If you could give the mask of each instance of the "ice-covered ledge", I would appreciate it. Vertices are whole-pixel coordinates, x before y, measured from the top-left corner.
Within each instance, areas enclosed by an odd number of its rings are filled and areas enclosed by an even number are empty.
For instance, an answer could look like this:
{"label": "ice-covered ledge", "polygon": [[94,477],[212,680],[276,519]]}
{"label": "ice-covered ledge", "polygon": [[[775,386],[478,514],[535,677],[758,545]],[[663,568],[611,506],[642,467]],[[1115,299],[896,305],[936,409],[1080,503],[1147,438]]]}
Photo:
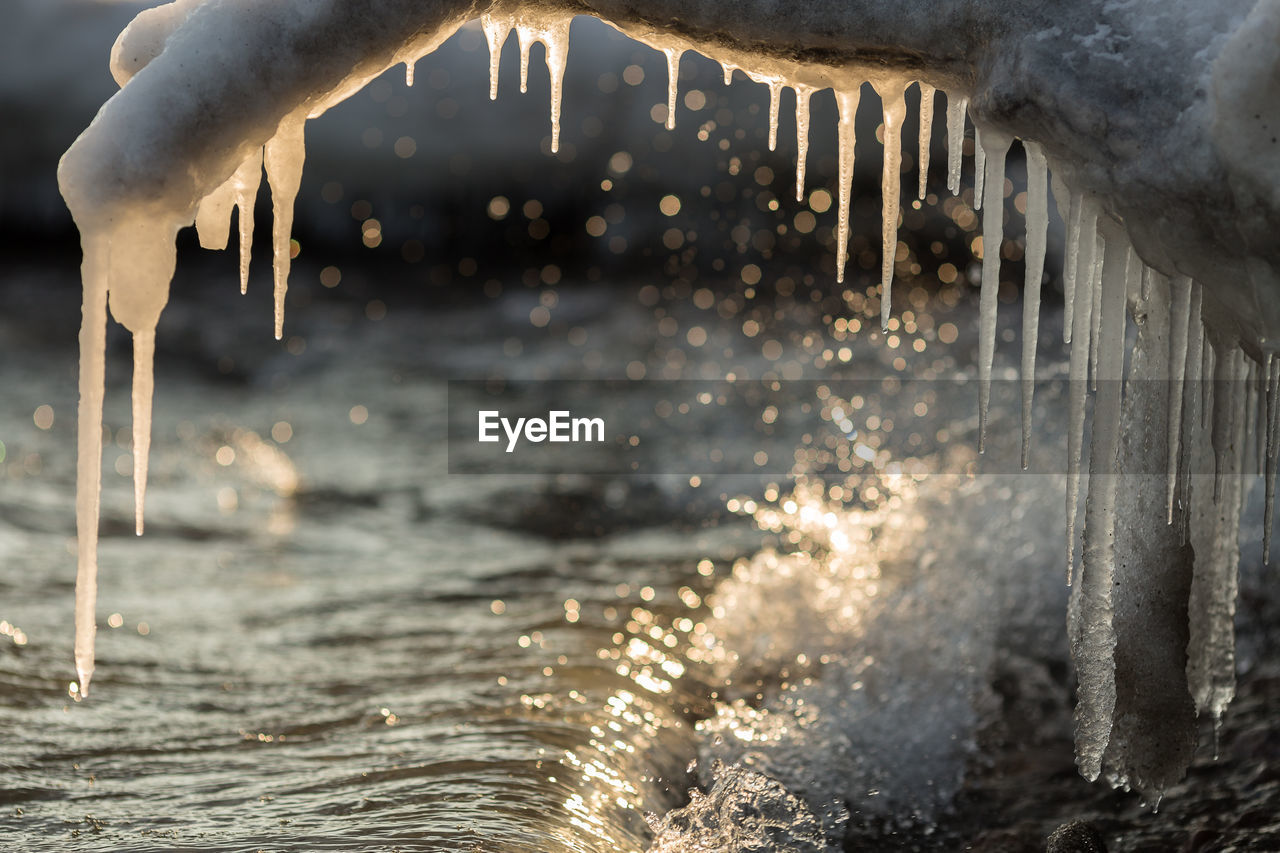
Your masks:
{"label": "ice-covered ledge", "polygon": [[[1250,0],[1057,4],[983,0],[904,3],[896,0],[854,2],[742,0],[593,0],[556,7],[602,17],[635,32],[669,29],[689,39],[806,61],[873,63],[910,71],[938,86],[968,93],[974,119],[1043,145],[1055,169],[1124,220],[1137,251],[1148,264],[1167,273],[1182,272],[1207,286],[1207,315],[1226,336],[1239,335],[1250,349],[1267,348],[1280,320],[1280,202],[1280,1]],[[67,200],[78,222],[145,199],[190,223],[198,200],[224,181],[251,151],[272,137],[282,119],[305,103],[314,116],[396,61],[424,54],[462,22],[487,11],[491,3],[459,0],[385,0],[355,4],[334,0],[206,0],[170,37],[181,49],[161,54],[104,108],[89,131],[68,151],[60,171]]]}

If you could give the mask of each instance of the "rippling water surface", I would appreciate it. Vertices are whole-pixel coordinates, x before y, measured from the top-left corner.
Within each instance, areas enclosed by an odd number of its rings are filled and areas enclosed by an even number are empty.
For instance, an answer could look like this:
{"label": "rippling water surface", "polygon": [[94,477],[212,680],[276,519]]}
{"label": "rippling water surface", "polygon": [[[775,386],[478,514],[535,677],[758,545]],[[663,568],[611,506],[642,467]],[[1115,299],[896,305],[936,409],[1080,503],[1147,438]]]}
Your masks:
{"label": "rippling water surface", "polygon": [[[447,475],[445,376],[618,376],[618,364],[658,359],[659,337],[630,287],[562,289],[560,311],[585,333],[586,349],[530,330],[522,293],[441,307],[409,303],[382,316],[335,298],[292,312],[293,341],[272,344],[263,317],[214,292],[173,305],[162,324],[147,535],[133,537],[124,345],[112,348],[97,674],[89,701],[71,702],[74,362],[68,283],[32,269],[17,316],[46,316],[40,323],[5,321],[0,499],[0,742],[0,821],[6,850],[497,850],[501,851],[955,849],[967,842],[1036,850],[1057,823],[1080,816],[1096,820],[1120,850],[1205,837],[1249,844],[1276,831],[1266,811],[1280,782],[1256,757],[1277,750],[1266,722],[1280,692],[1260,661],[1276,648],[1265,631],[1245,628],[1243,701],[1225,731],[1225,766],[1202,762],[1157,818],[1130,797],[1102,793],[1073,775],[1069,738],[1069,678],[1062,639],[1061,478],[1054,476],[916,476],[927,471],[964,471],[973,458],[973,385],[939,381],[932,406],[897,427],[866,428],[866,412],[834,392],[810,401],[833,429],[851,417],[877,452],[842,469],[833,445],[811,435],[791,477]],[[936,369],[945,377],[966,375],[968,333],[949,351],[932,347],[898,371],[887,347],[859,347],[851,362],[803,372],[811,380]],[[992,454],[1016,450],[1016,408],[996,409]],[[1267,623],[1275,602],[1247,580],[1242,618]],[[709,416],[728,442],[754,442],[739,410]],[[663,385],[639,383],[622,412],[652,411]],[[707,351],[743,345],[737,330],[710,324]],[[1061,453],[1048,398],[1038,445],[1044,454]],[[968,327],[965,302],[934,317]],[[780,363],[825,344],[789,343]],[[741,362],[762,376],[770,362],[756,354]]]}

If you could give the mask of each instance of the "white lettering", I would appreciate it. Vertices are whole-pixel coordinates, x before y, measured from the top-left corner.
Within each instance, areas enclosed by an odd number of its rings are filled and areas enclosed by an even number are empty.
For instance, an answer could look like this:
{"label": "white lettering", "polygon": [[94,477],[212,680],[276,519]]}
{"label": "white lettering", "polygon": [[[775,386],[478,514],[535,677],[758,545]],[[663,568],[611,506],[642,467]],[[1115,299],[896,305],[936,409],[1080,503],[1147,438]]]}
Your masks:
{"label": "white lettering", "polygon": [[512,453],[522,439],[535,444],[545,441],[559,443],[604,442],[605,424],[603,418],[572,417],[568,410],[557,410],[548,412],[547,418],[505,418],[496,410],[478,411],[478,424],[477,441],[484,443],[495,443],[502,440],[499,427],[506,440],[505,452]]}
{"label": "white lettering", "polygon": [[502,417],[501,422],[508,438],[507,453],[512,453],[518,441],[522,425],[526,422],[524,418],[517,418],[513,429],[510,421]]}
{"label": "white lettering", "polygon": [[499,412],[495,411],[480,411],[478,414],[479,418],[478,441],[483,442],[497,442],[499,439],[498,434],[490,432],[498,427],[498,420]]}

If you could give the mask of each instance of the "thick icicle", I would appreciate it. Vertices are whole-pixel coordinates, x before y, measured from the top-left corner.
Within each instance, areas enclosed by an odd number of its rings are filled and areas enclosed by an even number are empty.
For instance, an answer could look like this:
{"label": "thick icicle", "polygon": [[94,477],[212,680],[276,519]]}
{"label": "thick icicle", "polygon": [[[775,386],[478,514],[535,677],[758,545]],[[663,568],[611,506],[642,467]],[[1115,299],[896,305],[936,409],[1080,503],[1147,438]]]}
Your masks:
{"label": "thick icicle", "polygon": [[983,259],[980,301],[979,361],[979,452],[985,451],[985,433],[990,397],[992,368],[995,345],[1004,215],[1003,196],[1005,160],[1012,138],[998,131],[988,130],[982,134],[979,145],[984,154],[982,161],[987,173],[984,185],[987,196],[983,219]]}
{"label": "thick icicle", "polygon": [[76,525],[77,529],[78,561],[75,591],[75,658],[79,697],[86,697],[94,669],[94,647],[96,631],[97,555],[101,478],[103,401],[105,389],[105,363],[110,241],[107,236],[90,232],[84,238],[82,324],[79,337],[80,357],[78,422],[77,493]]}
{"label": "thick icicle", "polygon": [[[1021,464],[1024,469],[1028,468],[1037,349],[1040,301],[1048,222],[1047,173],[1046,159],[1039,143],[1023,141],[1027,166],[1026,239],[1022,334],[1023,346],[1021,364],[1022,390],[1022,431]],[[984,236],[984,263],[986,245]]]}
{"label": "thick icicle", "polygon": [[723,74],[724,85],[729,87],[732,83],[733,75],[735,68],[732,64],[726,63],[721,63]]}
{"label": "thick icicle", "polygon": [[142,536],[144,528],[144,515],[149,453],[151,441],[152,405],[154,386],[153,368],[155,332],[153,328],[136,331],[133,335],[133,346],[132,423],[135,506],[135,524],[136,534]]}
{"label": "thick icicle", "polygon": [[814,89],[804,85],[797,85],[793,87],[796,99],[796,127],[798,151],[797,156],[796,185],[796,201],[804,201],[804,195],[806,164],[809,142],[810,118],[810,102]]}
{"label": "thick icicle", "polygon": [[[668,74],[668,81],[667,114],[665,126],[668,130],[674,129],[679,77],[679,65],[684,49],[664,48],[663,53],[665,54]],[[771,139],[770,150],[773,150],[776,139],[776,110],[771,107]]]}
{"label": "thick icicle", "polygon": [[[1068,472],[1066,504],[1067,516],[1067,545],[1068,585],[1072,583],[1074,571],[1075,530],[1081,479],[1080,471],[1087,392],[1087,370],[1093,296],[1090,287],[1076,287],[1073,320],[1073,343],[1070,354],[1068,391],[1069,395],[1068,458],[1067,468]],[[1085,270],[1093,267],[1093,257],[1097,242],[1094,238],[1098,214],[1096,202],[1085,197],[1082,201],[1082,233],[1086,239],[1081,243],[1080,256]],[[1083,283],[1092,284],[1087,277]]]}
{"label": "thick icicle", "polygon": [[1275,498],[1278,451],[1277,440],[1280,436],[1280,360],[1269,354],[1266,360],[1266,439],[1264,468],[1265,490],[1263,553],[1264,564],[1269,563]]}
{"label": "thick icicle", "polygon": [[489,51],[489,67],[490,85],[489,96],[491,100],[497,100],[501,54],[502,47],[512,28],[512,22],[508,19],[499,20],[487,14],[481,17],[482,28],[484,32]]}
{"label": "thick icicle", "polygon": [[905,81],[883,83],[877,90],[883,106],[882,223],[881,318],[882,330],[888,331],[891,310],[893,271],[896,253],[901,191],[901,133],[906,110],[905,101]]}
{"label": "thick icicle", "polygon": [[219,187],[200,201],[196,211],[195,224],[199,243],[203,249],[220,250],[225,249],[228,242],[231,214],[234,203],[236,188],[236,175],[234,174]]}
{"label": "thick icicle", "polygon": [[287,116],[281,123],[276,134],[265,146],[264,160],[272,197],[273,215],[274,300],[275,304],[274,331],[276,339],[283,338],[284,304],[291,259],[291,234],[294,202],[300,185],[305,152],[304,131],[305,115]]}
{"label": "thick icicle", "polygon": [[1169,314],[1170,330],[1170,374],[1171,384],[1168,399],[1167,450],[1167,524],[1172,524],[1176,489],[1181,436],[1182,408],[1185,384],[1187,350],[1188,346],[1188,326],[1191,310],[1191,281],[1188,276],[1178,275],[1171,280],[1171,309]]}
{"label": "thick icicle", "polygon": [[772,79],[767,82],[770,96],[769,113],[769,124],[768,147],[770,151],[776,150],[779,120],[781,92],[783,87],[782,80]]}
{"label": "thick icicle", "polygon": [[964,136],[965,119],[969,99],[957,95],[953,92],[947,92],[947,111],[946,115],[948,147],[948,188],[953,195],[958,195],[960,191]]}
{"label": "thick icicle", "polygon": [[1082,195],[1078,193],[1071,193],[1067,212],[1064,216],[1067,228],[1065,243],[1065,252],[1063,278],[1064,284],[1064,343],[1071,344],[1074,327],[1073,313],[1076,302],[1075,296],[1080,267],[1079,263],[1082,235]]}
{"label": "thick icicle", "polygon": [[1179,328],[1185,341],[1186,316],[1170,321],[1172,289],[1167,279],[1159,274],[1148,277],[1147,295],[1135,309],[1147,318],[1137,326],[1123,393],[1118,464],[1121,481],[1116,496],[1112,603],[1114,610],[1116,699],[1112,728],[1102,767],[1112,787],[1138,788],[1148,803],[1157,802],[1163,791],[1182,778],[1194,754],[1198,736],[1195,708],[1186,687],[1187,603],[1192,573],[1192,551],[1168,530],[1164,494],[1145,486],[1150,460],[1166,456],[1169,433],[1159,427],[1168,415],[1171,397],[1181,393],[1176,383],[1162,381],[1185,369],[1185,352],[1173,353],[1172,338]]}
{"label": "thick icicle", "polygon": [[836,95],[839,111],[838,144],[838,159],[839,165],[837,249],[836,264],[838,282],[843,282],[849,234],[849,214],[855,158],[856,129],[856,114],[860,101],[861,87],[855,87],[851,90],[837,90]]}
{"label": "thick icicle", "polygon": [[1205,344],[1202,317],[1203,288],[1194,284],[1191,289],[1190,311],[1188,318],[1188,346],[1186,360],[1186,376],[1182,398],[1183,414],[1181,431],[1180,470],[1180,492],[1182,496],[1181,535],[1184,542],[1189,539],[1192,490],[1192,472],[1203,441],[1202,415],[1199,411],[1204,399],[1200,386],[1207,381],[1203,371],[1204,364],[1203,351]]}
{"label": "thick icicle", "polygon": [[1108,219],[1100,226],[1106,229],[1103,269],[1099,353],[1102,382],[1096,395],[1090,446],[1090,486],[1086,504],[1085,537],[1081,583],[1073,590],[1074,606],[1070,628],[1072,651],[1078,675],[1078,701],[1075,712],[1077,765],[1082,775],[1091,782],[1099,776],[1103,755],[1110,741],[1116,700],[1114,607],[1112,598],[1115,568],[1115,539],[1118,453],[1125,338],[1125,300],[1132,254],[1120,224]]}
{"label": "thick icicle", "polygon": [[1207,470],[1210,454],[1220,458],[1213,478],[1218,499],[1203,484],[1204,476],[1199,476],[1192,487],[1191,537],[1196,557],[1188,608],[1190,625],[1187,666],[1188,686],[1199,710],[1213,715],[1216,730],[1221,715],[1235,694],[1234,616],[1238,582],[1240,488],[1224,487],[1231,477],[1240,476],[1239,465],[1244,435],[1244,402],[1241,384],[1245,374],[1244,353],[1232,343],[1214,340],[1214,384],[1212,448],[1205,448],[1201,441],[1197,472]]}
{"label": "thick icicle", "polygon": [[973,209],[977,211],[981,210],[985,198],[984,185],[986,174],[986,151],[982,142],[982,134],[975,122],[974,129],[975,172],[973,198]]}
{"label": "thick icicle", "polygon": [[935,87],[921,81],[917,81],[920,98],[918,140],[918,196],[920,200],[924,200],[927,193],[927,183],[930,160]]}

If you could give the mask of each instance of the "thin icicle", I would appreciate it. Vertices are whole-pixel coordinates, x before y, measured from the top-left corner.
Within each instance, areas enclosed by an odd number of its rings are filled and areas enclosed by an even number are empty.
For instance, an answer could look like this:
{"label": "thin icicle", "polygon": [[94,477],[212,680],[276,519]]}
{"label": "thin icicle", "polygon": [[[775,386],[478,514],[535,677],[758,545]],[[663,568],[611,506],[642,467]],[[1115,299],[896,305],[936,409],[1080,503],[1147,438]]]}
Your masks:
{"label": "thin icicle", "polygon": [[918,139],[918,196],[920,200],[924,200],[927,193],[927,183],[931,151],[932,126],[934,106],[935,87],[921,81],[917,81],[920,99]]}
{"label": "thin icicle", "polygon": [[984,185],[986,174],[986,151],[982,143],[982,134],[975,122],[974,129],[975,172],[973,198],[973,209],[977,211],[981,210],[985,198]]}
{"label": "thin icicle", "polygon": [[1182,398],[1183,410],[1180,462],[1179,490],[1182,496],[1181,533],[1183,543],[1189,541],[1191,512],[1193,495],[1191,473],[1196,464],[1195,460],[1203,440],[1202,416],[1199,409],[1204,400],[1201,385],[1205,382],[1203,350],[1205,346],[1202,317],[1203,288],[1193,282],[1188,320],[1188,346],[1186,360],[1186,376]]}
{"label": "thin icicle", "polygon": [[132,451],[134,464],[135,524],[136,535],[141,536],[144,530],[144,517],[149,456],[152,428],[152,403],[154,387],[154,375],[153,371],[155,330],[151,328],[137,331],[133,335],[133,353],[134,361],[132,391],[132,428],[133,442]]}
{"label": "thin icicle", "polygon": [[1178,275],[1171,280],[1170,340],[1170,371],[1171,385],[1168,399],[1167,476],[1167,523],[1172,525],[1180,448],[1182,413],[1188,342],[1188,325],[1191,312],[1191,281],[1188,276]]}
{"label": "thin icicle", "polygon": [[290,116],[282,120],[276,135],[266,144],[264,160],[272,197],[273,208],[274,312],[274,331],[277,341],[283,337],[284,305],[291,259],[291,233],[294,201],[300,186],[305,150],[304,134],[305,118]]}
{"label": "thin icicle", "polygon": [[1201,429],[1208,429],[1211,421],[1213,402],[1214,383],[1208,380],[1215,375],[1216,354],[1209,340],[1207,330],[1202,325],[1201,332],[1203,339],[1201,351],[1203,361],[1201,371],[1202,380],[1201,389],[1202,398],[1201,405]]}
{"label": "thin icicle", "polygon": [[882,214],[881,329],[887,332],[891,313],[893,270],[896,253],[901,190],[901,133],[906,110],[904,81],[883,84],[883,91],[877,90],[883,104],[883,123]]}
{"label": "thin icicle", "polygon": [[1103,382],[1096,395],[1090,446],[1090,486],[1086,506],[1085,539],[1081,584],[1073,592],[1076,613],[1071,640],[1078,677],[1078,701],[1075,712],[1077,764],[1082,775],[1092,782],[1100,773],[1102,757],[1110,741],[1117,695],[1114,654],[1116,643],[1112,594],[1115,571],[1115,546],[1119,433],[1125,352],[1126,292],[1136,264],[1121,226],[1106,219],[1105,258],[1102,274],[1101,324],[1099,328],[1099,369]]}
{"label": "thin icicle", "polygon": [[1266,357],[1266,378],[1267,384],[1266,411],[1265,489],[1263,560],[1265,565],[1269,563],[1276,487],[1278,452],[1277,440],[1280,435],[1280,360],[1269,353]]}
{"label": "thin icicle", "polygon": [[[1076,520],[1081,479],[1080,471],[1087,392],[1088,355],[1093,297],[1090,287],[1076,287],[1073,336],[1075,340],[1071,349],[1069,365],[1069,381],[1068,476],[1066,501],[1067,517],[1067,544],[1068,586],[1072,583],[1075,565],[1074,556]],[[1082,200],[1082,233],[1085,237],[1080,248],[1081,261],[1085,269],[1092,268],[1097,241],[1095,237],[1098,213],[1096,205],[1090,198]],[[1085,279],[1086,284],[1092,283],[1089,279]]]}
{"label": "thin icicle", "polygon": [[520,90],[522,94],[527,93],[528,74],[529,70],[531,48],[536,39],[533,31],[529,26],[517,25],[516,30],[519,44],[520,56]]}
{"label": "thin icicle", "polygon": [[255,148],[253,152],[241,165],[234,176],[235,186],[234,202],[238,212],[240,288],[242,294],[247,293],[248,278],[252,253],[254,222],[254,207],[260,186],[263,168],[263,148]]}
{"label": "thin icicle", "polygon": [[491,100],[496,100],[498,95],[499,73],[502,47],[512,28],[511,21],[506,19],[498,20],[487,14],[482,16],[481,21],[489,51],[489,67],[490,85],[489,96]]}
{"label": "thin icicle", "polygon": [[958,195],[960,190],[964,137],[965,119],[967,111],[968,99],[949,92],[947,96],[947,111],[946,115],[948,146],[948,188],[953,195]]}
{"label": "thin icicle", "polygon": [[405,78],[406,86],[411,88],[414,83],[415,62],[412,60],[408,60],[404,62],[405,68]]}
{"label": "thin icicle", "polygon": [[1067,231],[1066,235],[1063,279],[1064,283],[1064,343],[1071,344],[1074,326],[1073,313],[1076,301],[1075,297],[1079,275],[1079,262],[1082,234],[1082,195],[1078,193],[1071,193],[1066,219]]}
{"label": "thin icicle", "polygon": [[797,84],[794,88],[796,100],[796,125],[798,152],[797,157],[796,186],[796,201],[803,201],[805,184],[806,164],[809,142],[810,118],[810,101],[814,90],[807,86]]}
{"label": "thin icicle", "polygon": [[[1091,335],[1089,345],[1090,360],[1089,365],[1090,389],[1096,391],[1097,387],[1097,369],[1100,328],[1102,320],[1100,306],[1102,298],[1102,288],[1096,284],[1092,287],[1093,301],[1091,320]],[[1096,282],[1100,282],[1103,271],[1104,248],[1102,236],[1100,232],[1097,237],[1097,245],[1095,251],[1095,262],[1091,269],[1091,279]]]}
{"label": "thin icicle", "polygon": [[856,86],[852,91],[841,90],[836,92],[839,113],[838,142],[838,197],[837,255],[836,260],[837,282],[843,282],[849,234],[849,213],[855,158],[856,130],[856,114],[860,102],[861,88]]}
{"label": "thin icicle", "polygon": [[[1036,142],[1023,141],[1027,165],[1026,240],[1022,335],[1023,345],[1021,364],[1022,390],[1022,431],[1021,464],[1023,469],[1028,468],[1039,320],[1040,296],[1046,247],[1048,221],[1047,164],[1041,146]],[[986,245],[984,236],[984,262]]]}
{"label": "thin icicle", "polygon": [[96,630],[97,556],[101,479],[103,401],[105,389],[105,361],[110,241],[108,236],[85,235],[82,273],[84,286],[81,329],[79,334],[80,360],[77,430],[78,434],[76,522],[78,553],[75,593],[75,658],[79,697],[86,698],[94,669],[94,650]]}
{"label": "thin icicle", "polygon": [[985,451],[985,433],[990,397],[992,368],[996,334],[1001,248],[1003,241],[1003,194],[1005,159],[1013,138],[995,131],[988,131],[982,135],[980,145],[984,153],[982,161],[987,172],[984,185],[987,193],[986,206],[983,217],[983,259],[980,298],[979,362],[979,453]]}
{"label": "thin icicle", "polygon": [[781,92],[783,87],[782,81],[771,79],[768,83],[770,97],[769,112],[769,125],[768,148],[771,152],[776,150],[779,120]]}
{"label": "thin icicle", "polygon": [[[675,128],[675,115],[678,92],[679,65],[684,49],[666,48],[662,51],[665,53],[668,75],[668,88],[666,129],[671,130]],[[772,112],[774,127],[772,139],[776,138],[776,112]],[[771,142],[770,151],[775,146]]]}
{"label": "thin icicle", "polygon": [[[563,80],[567,64],[571,18],[565,18],[545,28],[542,39],[545,49],[545,58],[550,80],[550,109],[552,130],[551,147],[552,154],[558,152],[561,127],[561,113],[563,94]],[[673,122],[674,109],[668,116],[669,127]]]}

